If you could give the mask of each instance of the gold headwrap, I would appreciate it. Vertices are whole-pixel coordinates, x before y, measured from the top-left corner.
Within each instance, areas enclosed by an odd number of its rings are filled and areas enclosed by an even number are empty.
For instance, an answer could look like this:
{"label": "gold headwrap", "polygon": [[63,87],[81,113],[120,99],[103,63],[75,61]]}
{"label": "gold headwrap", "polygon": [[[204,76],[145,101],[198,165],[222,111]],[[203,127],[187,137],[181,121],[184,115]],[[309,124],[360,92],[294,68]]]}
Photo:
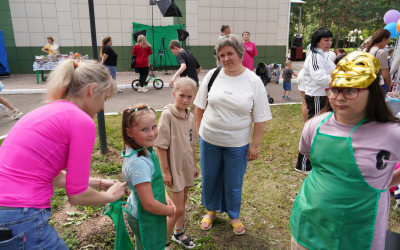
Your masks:
{"label": "gold headwrap", "polygon": [[366,52],[359,51],[355,51],[346,56],[338,62],[336,69],[331,73],[330,87],[335,87],[342,88],[340,87],[355,88],[366,88],[370,86],[374,81],[377,77],[380,68],[380,64],[379,60],[370,54]]}

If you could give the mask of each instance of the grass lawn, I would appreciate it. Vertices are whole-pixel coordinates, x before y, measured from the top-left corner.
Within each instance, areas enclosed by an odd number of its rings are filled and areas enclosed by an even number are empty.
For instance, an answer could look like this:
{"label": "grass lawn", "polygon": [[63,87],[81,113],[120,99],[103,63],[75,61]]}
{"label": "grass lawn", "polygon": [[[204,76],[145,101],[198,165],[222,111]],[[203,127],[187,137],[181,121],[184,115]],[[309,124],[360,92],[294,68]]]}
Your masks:
{"label": "grass lawn", "polygon": [[[271,106],[273,119],[267,122],[265,131],[260,148],[260,157],[255,161],[249,163],[244,181],[241,214],[241,218],[246,228],[246,234],[242,236],[234,236],[226,214],[218,215],[211,230],[205,232],[200,229],[199,223],[204,213],[204,207],[200,205],[201,195],[201,179],[197,178],[194,185],[191,189],[187,203],[185,227],[186,232],[194,239],[198,249],[289,249],[290,241],[289,219],[294,200],[305,176],[294,171],[298,150],[298,143],[303,124],[301,117],[300,105],[288,105],[284,106]],[[65,191],[57,189],[52,200],[53,215],[50,222],[55,227],[71,249],[113,249],[115,232],[112,220],[100,214],[104,206],[92,207],[70,206],[66,200]],[[106,123],[109,153],[105,156],[98,154],[99,146],[97,141],[93,154],[91,175],[95,177],[111,178],[122,180],[121,173],[122,160],[119,154],[122,144],[120,133],[121,116],[106,116]],[[390,208],[389,229],[396,232],[400,233],[400,214]],[[182,249],[173,242],[170,249]],[[390,206],[394,206],[394,198],[392,198]],[[199,167],[199,160],[197,156],[197,163]]]}

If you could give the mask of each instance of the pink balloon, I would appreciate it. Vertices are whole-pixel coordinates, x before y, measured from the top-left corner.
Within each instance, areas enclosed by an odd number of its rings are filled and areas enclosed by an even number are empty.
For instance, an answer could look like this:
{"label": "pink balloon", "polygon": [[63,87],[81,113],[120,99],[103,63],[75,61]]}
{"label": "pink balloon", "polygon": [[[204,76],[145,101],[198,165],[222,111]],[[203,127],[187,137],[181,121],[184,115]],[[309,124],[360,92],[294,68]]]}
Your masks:
{"label": "pink balloon", "polygon": [[386,12],[384,16],[384,20],[385,24],[388,24],[394,22],[396,23],[400,18],[400,12],[396,10],[390,10]]}

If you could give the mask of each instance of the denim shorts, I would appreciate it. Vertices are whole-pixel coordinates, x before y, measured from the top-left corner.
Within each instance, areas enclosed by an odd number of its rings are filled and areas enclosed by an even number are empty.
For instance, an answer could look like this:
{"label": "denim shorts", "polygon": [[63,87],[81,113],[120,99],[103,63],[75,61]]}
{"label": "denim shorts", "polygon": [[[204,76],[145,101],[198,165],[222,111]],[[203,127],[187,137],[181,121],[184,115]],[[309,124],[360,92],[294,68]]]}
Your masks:
{"label": "denim shorts", "polygon": [[0,250],[15,250],[22,249],[27,250],[32,249],[59,249],[63,250],[68,248],[63,240],[59,237],[57,232],[53,227],[49,225],[48,221],[51,214],[51,209],[49,208],[44,209],[26,208],[20,208],[16,209],[0,209],[0,228],[11,228],[12,238],[8,240],[0,242]]}
{"label": "denim shorts", "polygon": [[289,81],[284,81],[283,84],[283,89],[286,91],[291,91],[291,82]]}
{"label": "denim shorts", "polygon": [[116,79],[116,66],[109,66],[105,65],[108,69],[110,73],[110,74],[115,81]]}

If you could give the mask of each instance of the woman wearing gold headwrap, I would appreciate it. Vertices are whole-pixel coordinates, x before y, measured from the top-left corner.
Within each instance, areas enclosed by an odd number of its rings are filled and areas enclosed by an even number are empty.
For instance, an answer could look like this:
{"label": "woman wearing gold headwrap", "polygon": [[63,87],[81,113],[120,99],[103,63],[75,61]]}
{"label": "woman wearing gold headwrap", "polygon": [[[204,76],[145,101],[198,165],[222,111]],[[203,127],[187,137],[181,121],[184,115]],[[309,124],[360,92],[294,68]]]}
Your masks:
{"label": "woman wearing gold headwrap", "polygon": [[331,75],[330,88],[325,89],[329,101],[320,115],[313,118],[305,124],[300,142],[300,152],[305,155],[311,160],[313,169],[305,180],[294,203],[290,223],[292,238],[292,249],[384,249],[389,207],[389,196],[388,188],[400,183],[400,171],[393,174],[395,163],[400,160],[400,121],[394,117],[384,100],[384,95],[379,83],[378,75],[380,64],[376,58],[365,52],[353,52],[340,61]]}

